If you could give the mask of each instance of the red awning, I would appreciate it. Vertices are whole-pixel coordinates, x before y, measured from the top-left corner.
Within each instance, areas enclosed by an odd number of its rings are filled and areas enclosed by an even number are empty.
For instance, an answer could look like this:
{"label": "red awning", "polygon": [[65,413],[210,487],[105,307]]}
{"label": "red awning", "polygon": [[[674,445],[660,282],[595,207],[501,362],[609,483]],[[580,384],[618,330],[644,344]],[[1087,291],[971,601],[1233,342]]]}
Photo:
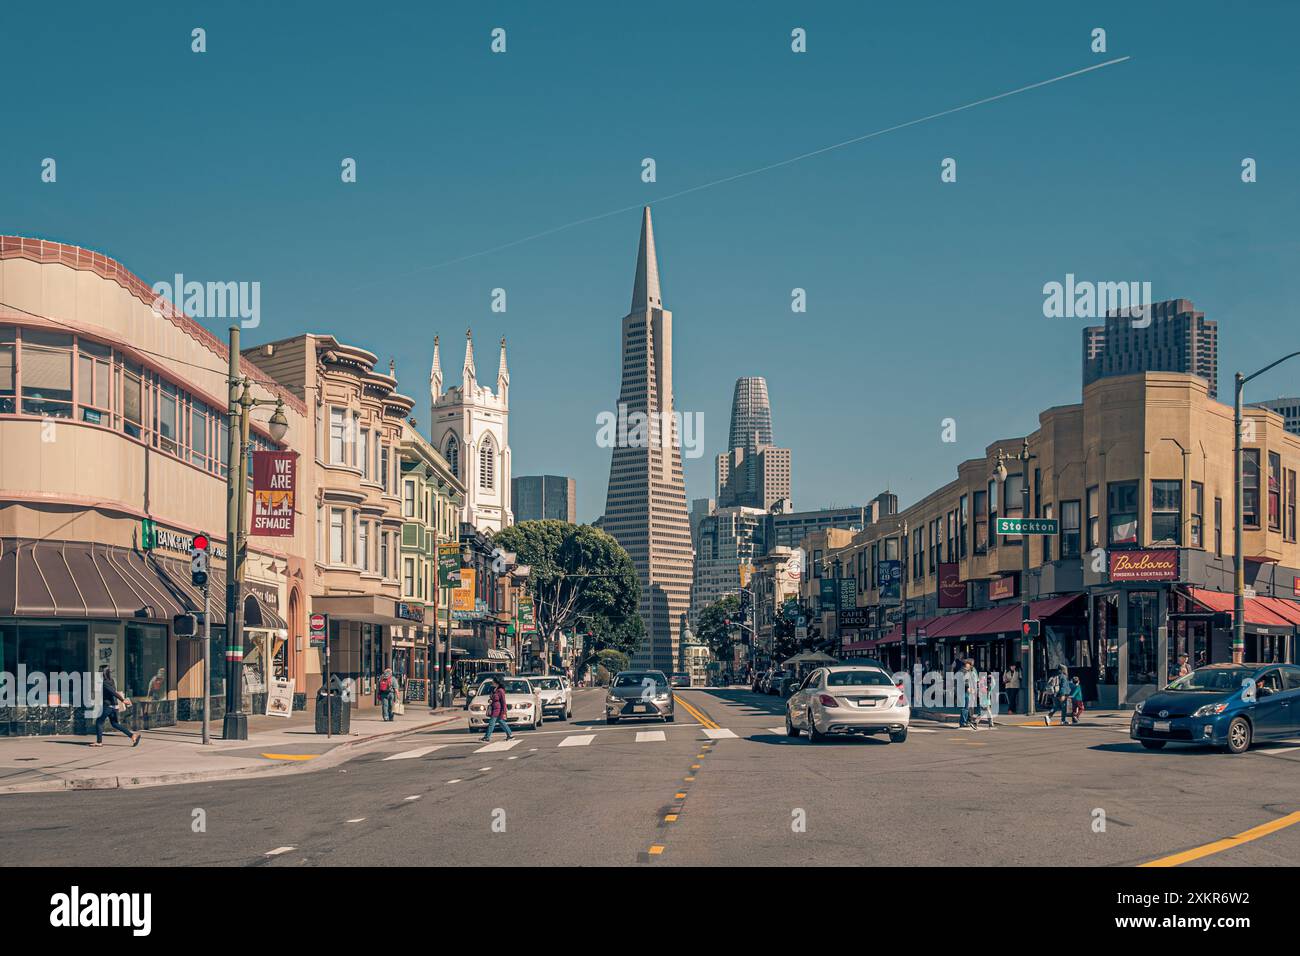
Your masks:
{"label": "red awning", "polygon": [[1273,612],[1295,625],[1300,626],[1300,603],[1283,598],[1271,597],[1261,597],[1257,599]]}
{"label": "red awning", "polygon": [[[919,628],[928,628],[936,621],[944,620],[944,617],[929,617],[925,618],[909,618],[907,622],[908,635],[915,635]],[[902,629],[901,624],[891,629],[885,636],[877,641],[878,644],[899,643],[902,639]]]}
{"label": "red awning", "polygon": [[[1248,597],[1244,599],[1246,618],[1246,623],[1268,627],[1290,627],[1299,622],[1290,619],[1280,610],[1276,610],[1271,606],[1272,602],[1292,604],[1294,602],[1282,602],[1278,599]],[[1212,611],[1232,613],[1234,609],[1234,594],[1198,588],[1188,588],[1188,594],[1191,599]]]}
{"label": "red awning", "polygon": [[[1013,604],[981,610],[965,612],[940,619],[941,623],[927,633],[930,638],[963,637],[972,637],[1020,631],[1021,604]],[[1030,602],[1030,618],[1040,620],[1050,618],[1084,595],[1071,594]]]}

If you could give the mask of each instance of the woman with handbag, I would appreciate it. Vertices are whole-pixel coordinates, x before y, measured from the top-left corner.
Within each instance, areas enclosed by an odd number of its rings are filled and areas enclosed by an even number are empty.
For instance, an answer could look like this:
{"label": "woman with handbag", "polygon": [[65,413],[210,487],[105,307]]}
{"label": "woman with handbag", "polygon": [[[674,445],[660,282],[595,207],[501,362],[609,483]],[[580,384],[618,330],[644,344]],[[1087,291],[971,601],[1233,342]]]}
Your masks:
{"label": "woman with handbag", "polygon": [[91,747],[103,747],[103,725],[106,720],[110,722],[112,727],[132,740],[132,747],[137,746],[141,738],[140,732],[133,734],[118,721],[118,702],[122,704],[124,709],[130,707],[130,700],[118,691],[113,681],[110,667],[106,665],[102,667],[102,694],[101,711],[95,722],[96,742]]}

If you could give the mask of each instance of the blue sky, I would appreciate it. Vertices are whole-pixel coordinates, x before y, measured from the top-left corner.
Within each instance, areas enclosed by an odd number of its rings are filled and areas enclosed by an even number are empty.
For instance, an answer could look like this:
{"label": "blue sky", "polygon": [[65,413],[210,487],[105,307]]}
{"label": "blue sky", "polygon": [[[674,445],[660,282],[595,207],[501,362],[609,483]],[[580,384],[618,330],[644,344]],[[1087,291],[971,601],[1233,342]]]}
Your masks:
{"label": "blue sky", "polygon": [[[244,334],[251,344],[312,329],[393,358],[424,426],[432,336],[442,334],[448,379],[457,381],[465,327],[474,328],[480,378],[494,377],[497,338],[509,337],[514,474],[566,474],[577,478],[580,520],[602,513],[610,452],[596,445],[596,415],[616,403],[620,320],[629,305],[639,221],[635,208],[482,256],[461,258],[580,220],[643,203],[653,204],[665,306],[674,312],[677,405],[704,416],[704,456],[686,463],[688,498],[712,494],[711,460],[725,445],[733,380],[745,374],[768,378],[776,441],[793,449],[796,506],[861,503],[888,485],[909,504],[996,438],[1033,429],[1039,409],[1079,400],[1081,319],[1044,319],[1042,285],[1071,273],[1084,280],[1150,280],[1156,298],[1188,297],[1220,324],[1220,393],[1230,396],[1232,370],[1251,370],[1300,345],[1297,215],[1297,5],[1288,3],[819,3],[808,7],[770,2],[354,4],[63,4],[58,14],[12,3],[0,15],[0,58],[9,77],[0,154],[0,231],[77,243],[117,258],[148,281],[188,278],[262,283],[262,328]],[[1130,61],[679,198],[660,197],[1126,54]],[[1250,398],[1300,393],[1300,365],[1254,382]],[[339,181],[343,156],[358,160],[358,183]],[[1242,157],[1258,160],[1259,182],[1240,182]],[[489,53],[492,28],[507,29],[507,53]],[[58,183],[40,182],[42,158],[57,158]],[[207,29],[208,53],[190,52],[190,30]],[[808,53],[790,52],[792,28],[807,29]],[[792,288],[807,289],[808,312],[790,312]],[[944,157],[957,159],[957,183],[939,182]],[[1107,29],[1107,53],[1090,51],[1092,28]],[[508,312],[489,310],[494,287],[507,289]],[[945,417],[957,419],[957,443],[939,441]],[[657,183],[641,182],[641,159],[656,159]]]}

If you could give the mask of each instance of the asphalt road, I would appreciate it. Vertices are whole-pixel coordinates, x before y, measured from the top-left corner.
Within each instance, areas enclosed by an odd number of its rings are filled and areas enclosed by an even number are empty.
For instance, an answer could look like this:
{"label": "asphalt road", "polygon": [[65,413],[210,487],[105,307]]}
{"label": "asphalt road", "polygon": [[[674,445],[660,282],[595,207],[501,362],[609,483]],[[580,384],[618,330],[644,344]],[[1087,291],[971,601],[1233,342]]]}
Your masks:
{"label": "asphalt road", "polygon": [[[143,789],[0,796],[0,857],[9,865],[81,865],[114,861],[139,865],[701,865],[1135,865],[1210,845],[1300,811],[1300,747],[1274,744],[1241,756],[1178,748],[1148,753],[1127,738],[1126,723],[1046,729],[1011,715],[1002,729],[974,732],[918,721],[905,744],[872,739],[813,743],[780,734],[784,702],[738,689],[681,691],[702,721],[680,704],[676,724],[604,724],[599,691],[579,691],[573,720],[517,734],[517,744],[488,751],[462,723],[369,746],[345,763],[301,775]],[[1241,842],[1231,840],[1183,866],[1300,864],[1299,823]]]}

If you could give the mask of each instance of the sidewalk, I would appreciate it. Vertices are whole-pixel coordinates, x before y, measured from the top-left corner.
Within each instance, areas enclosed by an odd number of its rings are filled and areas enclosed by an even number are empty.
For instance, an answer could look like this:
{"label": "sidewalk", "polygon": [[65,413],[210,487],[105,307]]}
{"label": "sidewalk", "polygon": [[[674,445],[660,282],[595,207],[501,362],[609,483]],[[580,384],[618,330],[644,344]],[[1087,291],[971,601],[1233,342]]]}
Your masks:
{"label": "sidewalk", "polygon": [[118,732],[106,733],[103,748],[90,747],[94,736],[18,737],[0,738],[0,795],[11,793],[140,787],[223,779],[270,773],[300,773],[340,763],[360,744],[451,723],[465,714],[461,707],[432,709],[412,703],[392,722],[383,721],[378,708],[352,712],[349,735],[328,737],[314,733],[314,712],[296,712],[289,718],[250,715],[248,741],[220,740],[221,720],[213,722],[210,745],[202,746],[200,723],[188,722],[144,732],[137,748]]}
{"label": "sidewalk", "polygon": [[[1079,726],[1105,727],[1126,724],[1133,714],[1132,710],[1117,710],[1087,709],[1080,721]],[[911,712],[913,718],[953,724],[959,723],[960,717],[959,708],[913,708]],[[995,720],[1002,725],[1036,724],[1042,726],[1045,711],[1038,710],[1033,714],[999,712],[995,716]],[[1059,712],[1054,712],[1053,723],[1059,722]],[[972,716],[977,711],[971,709]]]}

